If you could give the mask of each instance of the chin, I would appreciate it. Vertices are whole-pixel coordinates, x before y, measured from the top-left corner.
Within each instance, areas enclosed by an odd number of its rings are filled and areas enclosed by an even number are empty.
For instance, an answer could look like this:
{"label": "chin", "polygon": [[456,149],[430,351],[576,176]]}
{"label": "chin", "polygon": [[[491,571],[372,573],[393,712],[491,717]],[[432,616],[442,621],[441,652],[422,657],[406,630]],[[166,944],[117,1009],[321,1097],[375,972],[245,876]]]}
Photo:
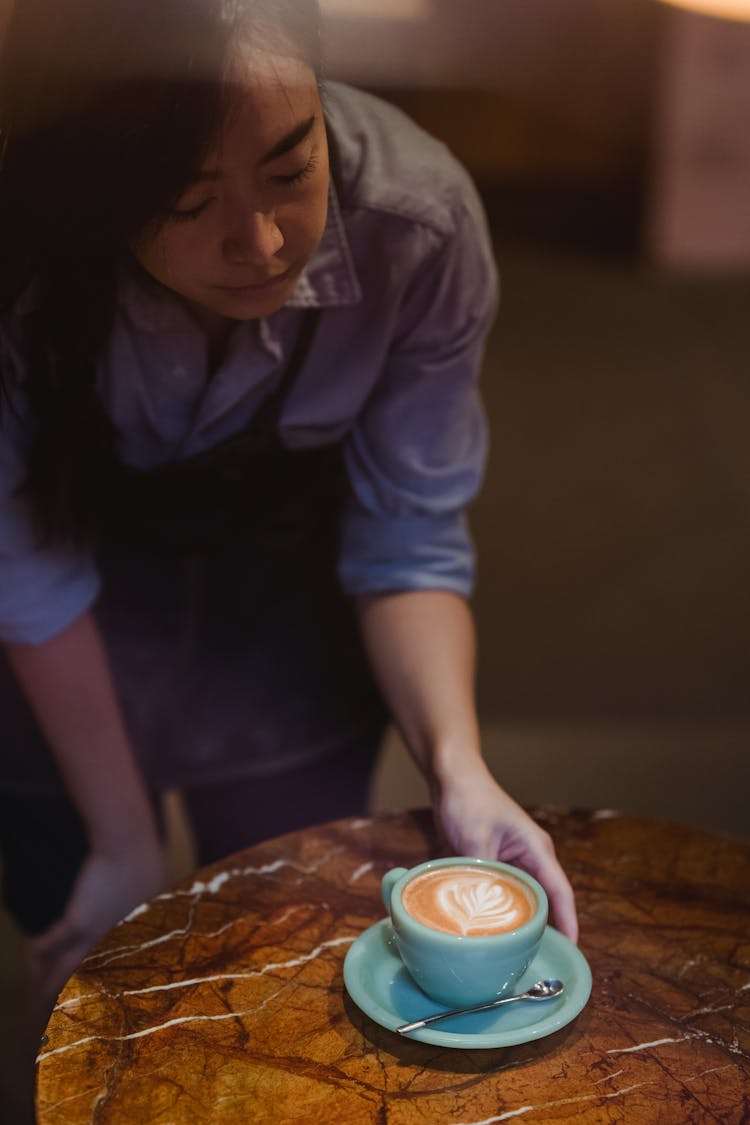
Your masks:
{"label": "chin", "polygon": [[210,302],[204,302],[205,306],[222,316],[237,320],[250,320],[269,316],[283,307],[293,292],[298,278],[294,277],[283,286],[268,293],[255,293],[224,295],[218,302],[215,298]]}

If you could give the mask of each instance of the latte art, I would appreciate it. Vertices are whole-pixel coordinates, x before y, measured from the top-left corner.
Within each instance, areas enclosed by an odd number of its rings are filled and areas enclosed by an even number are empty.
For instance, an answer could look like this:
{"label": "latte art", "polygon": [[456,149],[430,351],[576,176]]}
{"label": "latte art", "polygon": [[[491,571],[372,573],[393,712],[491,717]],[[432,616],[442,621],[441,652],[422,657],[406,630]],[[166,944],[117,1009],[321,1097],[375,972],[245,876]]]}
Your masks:
{"label": "latte art", "polygon": [[406,887],[402,895],[404,908],[416,920],[434,929],[466,936],[483,936],[511,931],[526,923],[535,913],[536,903],[530,890],[514,879],[502,873],[473,867],[445,867],[430,871],[413,879]]}
{"label": "latte art", "polygon": [[518,926],[523,915],[524,902],[519,903],[518,894],[505,885],[484,878],[480,880],[467,880],[463,883],[440,887],[437,896],[437,901],[444,914],[465,934],[478,931],[513,929]]}

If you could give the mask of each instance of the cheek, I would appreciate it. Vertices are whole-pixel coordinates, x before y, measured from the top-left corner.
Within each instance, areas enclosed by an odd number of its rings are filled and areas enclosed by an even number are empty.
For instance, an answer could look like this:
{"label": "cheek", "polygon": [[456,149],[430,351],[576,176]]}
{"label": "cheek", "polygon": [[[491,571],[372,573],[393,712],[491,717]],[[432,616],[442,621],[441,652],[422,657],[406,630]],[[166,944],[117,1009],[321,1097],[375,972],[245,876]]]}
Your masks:
{"label": "cheek", "polygon": [[142,267],[153,276],[161,280],[168,267],[168,254],[164,238],[160,236],[154,236],[136,241],[132,247],[133,253]]}
{"label": "cheek", "polygon": [[136,248],[136,256],[147,271],[158,280],[169,285],[178,286],[200,270],[202,260],[205,256],[205,242],[195,230],[185,228],[167,232],[152,240],[140,249]]}
{"label": "cheek", "polygon": [[327,193],[322,196],[318,195],[296,210],[289,216],[288,235],[300,249],[304,249],[308,255],[314,252],[322,237],[325,227],[327,215]]}

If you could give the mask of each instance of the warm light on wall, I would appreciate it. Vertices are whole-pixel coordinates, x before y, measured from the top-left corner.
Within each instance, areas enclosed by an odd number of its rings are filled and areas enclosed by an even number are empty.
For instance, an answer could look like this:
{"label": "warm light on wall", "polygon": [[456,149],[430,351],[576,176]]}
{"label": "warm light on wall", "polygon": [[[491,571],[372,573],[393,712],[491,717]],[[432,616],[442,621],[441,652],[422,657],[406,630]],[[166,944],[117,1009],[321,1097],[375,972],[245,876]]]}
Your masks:
{"label": "warm light on wall", "polygon": [[418,20],[426,18],[429,14],[429,0],[321,0],[321,7],[325,15],[340,16],[363,16],[372,18]]}
{"label": "warm light on wall", "polygon": [[726,19],[750,21],[750,0],[662,0],[662,2],[674,7]]}

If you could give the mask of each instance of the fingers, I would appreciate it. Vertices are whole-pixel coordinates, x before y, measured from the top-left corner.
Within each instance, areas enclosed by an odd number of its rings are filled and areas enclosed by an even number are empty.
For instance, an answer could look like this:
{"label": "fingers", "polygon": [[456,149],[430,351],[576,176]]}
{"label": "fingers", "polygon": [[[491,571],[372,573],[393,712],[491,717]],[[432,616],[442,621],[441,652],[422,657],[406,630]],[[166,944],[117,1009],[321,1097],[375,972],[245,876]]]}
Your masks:
{"label": "fingers", "polygon": [[44,932],[26,940],[26,954],[30,978],[47,999],[53,1001],[88,951],[92,943],[92,936],[77,916],[79,912],[75,900],[69,902],[65,914]]}
{"label": "fingers", "polygon": [[70,950],[84,950],[92,942],[87,930],[76,918],[75,903],[69,903],[67,911],[60,919],[44,932],[27,940],[27,954],[30,959],[32,972],[40,971],[45,972],[48,967],[64,958],[69,960]]}
{"label": "fingers", "polygon": [[28,940],[28,951],[36,958],[45,959],[71,942],[75,936],[74,928],[70,924],[65,915],[44,932]]}
{"label": "fingers", "polygon": [[550,894],[550,901],[552,908],[553,920],[558,930],[571,940],[576,945],[578,941],[579,929],[574,896],[571,888],[566,884]]}
{"label": "fingers", "polygon": [[[84,956],[87,951],[87,944],[81,935],[69,931],[54,944],[47,945],[42,953],[36,943],[36,939],[29,939],[26,944],[26,956],[29,979],[35,991],[47,1006],[51,1007],[59,993]],[[54,928],[60,929],[59,925]]]}
{"label": "fingers", "polygon": [[552,918],[557,929],[573,942],[577,944],[579,933],[574,893],[564,871],[553,853],[549,856],[543,857],[534,871],[529,863],[529,869],[546,889],[549,900]]}
{"label": "fingers", "polygon": [[520,826],[520,834],[516,841],[515,862],[527,870],[541,883],[548,895],[551,916],[557,929],[576,944],[578,940],[578,924],[574,893],[569,881],[556,855],[554,843],[550,835],[529,817],[526,823]]}
{"label": "fingers", "polygon": [[129,910],[151,892],[153,887],[163,885],[162,853],[158,850],[149,855],[145,870],[131,870],[131,855],[114,858],[107,854],[90,853],[81,868],[66,906],[64,915],[44,932],[26,941],[26,950],[29,972],[37,988],[44,990],[46,996],[53,999],[95,943]]}
{"label": "fingers", "polygon": [[450,818],[440,809],[444,833],[457,854],[475,855],[480,858],[500,859],[529,871],[545,887],[549,900],[551,917],[557,929],[576,944],[578,939],[578,923],[573,890],[556,856],[552,838],[516,804],[502,793],[503,801],[479,814],[475,806],[473,818],[466,816],[464,808]]}

